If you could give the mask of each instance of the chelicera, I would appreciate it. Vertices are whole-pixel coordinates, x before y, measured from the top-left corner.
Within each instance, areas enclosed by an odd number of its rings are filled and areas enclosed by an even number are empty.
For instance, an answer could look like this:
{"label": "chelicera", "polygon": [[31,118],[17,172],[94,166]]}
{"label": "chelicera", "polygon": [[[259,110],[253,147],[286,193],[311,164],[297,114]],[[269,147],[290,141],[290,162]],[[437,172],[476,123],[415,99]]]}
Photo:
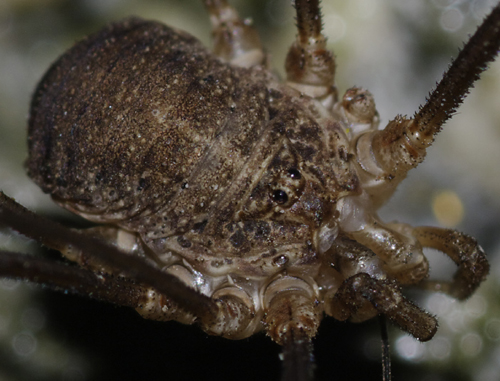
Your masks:
{"label": "chelicera", "polygon": [[[240,339],[264,328],[276,342],[285,345],[288,361],[309,346],[324,311],[338,319],[365,320],[382,313],[420,340],[430,339],[436,330],[435,319],[403,298],[398,287],[424,282],[428,269],[420,246],[438,247],[460,263],[459,277],[449,285],[442,283],[440,287],[458,298],[468,297],[483,280],[489,268],[480,248],[471,237],[449,231],[382,223],[375,214],[409,170],[422,160],[427,146],[459,101],[435,94],[413,120],[397,118],[382,132],[375,130],[378,118],[369,94],[361,88],[351,89],[340,101],[333,83],[333,60],[324,49],[317,3],[297,2],[300,35],[287,60],[289,87],[282,87],[270,73],[260,68],[267,60],[251,30],[242,35],[243,41],[226,44],[227,28],[248,29],[240,20],[222,19],[233,12],[226,4],[207,2],[219,41],[215,49],[221,59],[252,69],[231,69],[205,53],[192,39],[155,24],[132,20],[113,26],[78,47],[58,64],[73,70],[77,61],[88,59],[88,49],[94,56],[86,65],[96,64],[93,69],[68,80],[69,71],[54,67],[39,88],[32,107],[30,173],[59,203],[96,222],[112,222],[115,227],[95,228],[93,234],[141,257],[149,258],[149,267],[135,257],[118,257],[114,250],[87,236],[65,232],[70,246],[50,233],[56,231],[47,222],[45,228],[33,217],[15,222],[26,213],[5,198],[3,212],[10,226],[64,252],[67,257],[101,275],[85,284],[65,283],[54,265],[50,278],[43,279],[42,268],[33,262],[34,273],[16,273],[16,258],[5,255],[11,275],[51,282],[60,287],[96,287],[99,298],[137,307],[148,318],[200,323],[207,332]],[[96,72],[110,64],[109,73],[130,62],[109,60],[96,45],[110,46],[129,32],[133,39],[155,34],[154,42],[165,39],[170,63],[179,60],[186,66],[197,60],[203,76],[191,78],[189,95],[200,97],[185,105],[176,100],[173,113],[159,105],[142,115],[131,107],[116,111],[116,85],[138,79],[102,75],[112,87],[92,89],[90,99],[78,93],[80,87],[86,91]],[[214,144],[207,145],[201,137],[167,134],[162,142],[166,145],[180,139],[162,155],[173,156],[163,163],[146,156],[152,166],[134,173],[117,157],[92,156],[98,148],[88,145],[88,140],[103,140],[107,153],[138,152],[138,144],[149,144],[142,127],[154,121],[187,120],[204,129],[208,121],[192,111],[197,106],[224,116],[219,119],[209,118],[226,126],[243,122],[253,124],[250,131],[223,129],[224,137],[215,126],[206,128]],[[132,140],[95,136],[88,130],[140,119],[129,132]],[[495,56],[496,48],[470,68],[471,74],[460,74],[457,87],[467,90],[474,76],[473,71]],[[157,167],[169,165],[180,160],[165,179],[155,178]],[[124,91],[123,101],[137,107],[129,98],[144,90],[138,82],[131,95]],[[498,36],[498,16],[485,25],[491,35]],[[192,159],[197,155],[219,165],[196,166]],[[140,58],[126,72],[150,63]],[[144,55],[157,47],[140,42]],[[199,150],[197,145],[183,146],[190,139],[204,142]],[[171,66],[169,73],[175,77],[184,66]],[[97,100],[107,113],[95,116]],[[197,294],[182,286],[178,279],[199,290]],[[439,114],[438,105],[445,108],[437,123],[431,120]],[[170,195],[166,207],[158,193]],[[62,87],[57,81],[77,82],[72,86]],[[448,83],[443,90],[454,93],[458,90]],[[84,131],[90,135],[81,142],[78,138]],[[127,286],[128,294],[115,292]],[[240,89],[255,86],[250,93]],[[188,50],[194,59],[185,60]],[[225,94],[237,82],[237,89]],[[153,69],[162,63],[153,60]],[[144,87],[149,94],[157,89]],[[55,133],[43,130],[61,128]],[[230,150],[235,158],[226,158]],[[75,118],[70,125],[65,118]]]}

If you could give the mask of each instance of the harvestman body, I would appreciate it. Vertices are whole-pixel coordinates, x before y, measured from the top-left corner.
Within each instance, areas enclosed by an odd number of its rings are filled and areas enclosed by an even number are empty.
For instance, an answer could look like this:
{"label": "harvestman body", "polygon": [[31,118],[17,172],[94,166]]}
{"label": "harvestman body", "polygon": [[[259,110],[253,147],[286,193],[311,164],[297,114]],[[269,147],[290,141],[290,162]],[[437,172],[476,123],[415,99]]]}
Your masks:
{"label": "harvestman body", "polygon": [[[398,116],[381,131],[372,95],[362,88],[351,88],[340,98],[334,83],[335,61],[325,44],[317,1],[296,0],[298,35],[286,58],[287,80],[282,84],[271,71],[255,30],[243,22],[225,1],[205,1],[214,28],[215,52],[210,53],[190,35],[154,22],[132,19],[111,25],[77,44],[51,67],[34,92],[30,115],[28,171],[33,180],[59,204],[92,221],[105,224],[86,232],[72,231],[35,216],[2,194],[0,209],[1,222],[61,252],[81,267],[73,268],[1,251],[1,275],[33,280],[137,309],[145,318],[199,324],[205,332],[233,339],[242,339],[262,330],[285,349],[285,379],[308,379],[310,344],[325,313],[339,320],[363,321],[381,314],[419,340],[430,340],[438,328],[436,319],[403,297],[400,287],[417,285],[445,292],[458,299],[468,298],[486,277],[489,267],[483,252],[474,239],[456,231],[380,221],[376,212],[391,196],[399,183],[420,163],[443,123],[452,115],[488,61],[494,60],[500,41],[500,6],[496,7],[458,57],[425,105],[410,119]],[[459,267],[452,283],[428,283],[428,264],[421,248],[430,247],[446,253]]]}

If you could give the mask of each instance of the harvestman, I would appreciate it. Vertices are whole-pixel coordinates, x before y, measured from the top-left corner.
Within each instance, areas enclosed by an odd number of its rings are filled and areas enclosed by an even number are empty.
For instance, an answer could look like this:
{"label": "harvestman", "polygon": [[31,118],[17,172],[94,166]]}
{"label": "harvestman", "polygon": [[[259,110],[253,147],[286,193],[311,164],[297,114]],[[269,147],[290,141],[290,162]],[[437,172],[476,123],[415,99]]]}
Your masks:
{"label": "harvestman", "polygon": [[[453,114],[480,73],[497,54],[500,43],[500,5],[493,10],[413,118],[398,116],[382,130],[378,130],[378,117],[371,94],[362,88],[350,88],[340,99],[334,84],[335,63],[322,34],[318,1],[296,1],[298,36],[286,59],[287,81],[282,85],[267,68],[267,57],[253,28],[242,21],[225,1],[205,1],[214,29],[215,57],[189,35],[152,22],[131,19],[112,25],[75,46],[52,66],[37,88],[30,112],[28,173],[38,185],[64,207],[95,222],[109,224],[83,233],[38,217],[2,194],[0,212],[2,223],[62,253],[81,267],[69,267],[47,260],[1,251],[1,276],[25,279],[137,309],[146,318],[196,323],[207,333],[235,339],[244,338],[264,329],[271,338],[284,347],[284,380],[305,380],[311,376],[311,342],[325,313],[339,320],[363,321],[382,314],[419,340],[429,340],[437,330],[436,319],[403,297],[400,287],[416,285],[445,292],[460,300],[469,297],[486,277],[489,267],[483,251],[473,238],[451,230],[381,222],[376,214],[410,170],[421,162],[444,122]],[[428,264],[421,247],[432,247],[445,253],[460,267],[451,283],[427,282]],[[390,378],[386,355],[384,378]]]}

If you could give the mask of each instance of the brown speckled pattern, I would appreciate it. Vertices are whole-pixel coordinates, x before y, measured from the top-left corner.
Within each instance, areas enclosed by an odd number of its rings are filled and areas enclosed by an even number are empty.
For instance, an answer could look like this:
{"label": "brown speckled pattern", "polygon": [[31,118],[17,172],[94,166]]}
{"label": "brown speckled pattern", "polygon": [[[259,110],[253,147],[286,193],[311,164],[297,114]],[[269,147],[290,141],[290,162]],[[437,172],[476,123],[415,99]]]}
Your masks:
{"label": "brown speckled pattern", "polygon": [[[322,117],[310,100],[299,98],[297,93],[278,84],[273,75],[259,67],[248,69],[233,67],[223,63],[187,34],[154,22],[130,19],[111,26],[79,43],[55,63],[40,83],[33,101],[29,132],[30,157],[28,161],[29,175],[62,205],[94,221],[114,223],[141,234],[146,244],[157,250],[155,239],[171,237],[184,249],[199,250],[212,256],[254,255],[278,245],[282,239],[303,242],[312,239],[312,229],[330,215],[336,198],[357,190],[357,181],[346,153],[348,143],[341,127],[333,119],[320,126]],[[289,214],[276,211],[270,191],[288,186],[290,190]],[[227,227],[234,221],[242,220],[241,225],[267,225],[270,218],[276,221],[267,236],[244,228],[232,233]],[[303,174],[302,186],[288,184],[290,167]],[[283,236],[283,230],[291,231],[291,236]],[[304,178],[309,186],[303,191]]]}

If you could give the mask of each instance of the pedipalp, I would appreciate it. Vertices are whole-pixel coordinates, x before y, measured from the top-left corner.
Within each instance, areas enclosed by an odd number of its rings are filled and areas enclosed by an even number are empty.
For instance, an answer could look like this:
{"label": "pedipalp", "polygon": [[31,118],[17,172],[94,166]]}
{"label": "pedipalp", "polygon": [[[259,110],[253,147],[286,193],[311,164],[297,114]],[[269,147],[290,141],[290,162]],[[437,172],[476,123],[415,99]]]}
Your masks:
{"label": "pedipalp", "polygon": [[422,246],[435,249],[445,254],[452,259],[458,268],[451,282],[439,282],[427,281],[422,284],[427,289],[446,293],[455,298],[460,300],[464,300],[471,296],[472,294],[486,278],[489,272],[490,267],[483,250],[475,239],[463,233],[453,230],[434,227],[417,227],[413,229],[413,233]]}

